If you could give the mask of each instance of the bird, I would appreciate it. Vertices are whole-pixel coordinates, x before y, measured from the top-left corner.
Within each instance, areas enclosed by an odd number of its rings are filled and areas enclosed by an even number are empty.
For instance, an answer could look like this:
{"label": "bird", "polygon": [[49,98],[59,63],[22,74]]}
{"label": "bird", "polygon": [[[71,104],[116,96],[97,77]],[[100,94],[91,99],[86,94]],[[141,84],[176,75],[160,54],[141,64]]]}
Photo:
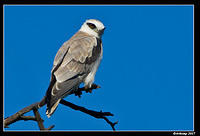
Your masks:
{"label": "bird", "polygon": [[67,96],[71,93],[77,91],[81,83],[84,83],[84,88],[90,88],[94,82],[95,76],[103,55],[102,36],[104,32],[105,28],[104,24],[100,21],[96,19],[88,19],[83,23],[78,32],[75,33],[70,39],[63,43],[63,44],[59,49],[55,56],[51,73],[50,83],[47,90],[45,95],[46,97],[45,101],[47,105],[46,114],[48,118],[54,113],[61,99]]}

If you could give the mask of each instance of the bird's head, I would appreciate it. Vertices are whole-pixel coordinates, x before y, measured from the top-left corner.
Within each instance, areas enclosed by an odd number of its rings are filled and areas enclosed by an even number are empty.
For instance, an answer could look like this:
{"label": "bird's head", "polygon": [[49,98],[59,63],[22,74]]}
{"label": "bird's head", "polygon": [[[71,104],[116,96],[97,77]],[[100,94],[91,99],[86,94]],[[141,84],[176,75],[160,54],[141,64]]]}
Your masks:
{"label": "bird's head", "polygon": [[90,20],[86,20],[82,26],[81,25],[80,31],[88,33],[90,35],[92,35],[98,38],[100,38],[102,36],[105,29],[105,27],[102,22],[98,21],[100,20],[92,19],[88,19]]}

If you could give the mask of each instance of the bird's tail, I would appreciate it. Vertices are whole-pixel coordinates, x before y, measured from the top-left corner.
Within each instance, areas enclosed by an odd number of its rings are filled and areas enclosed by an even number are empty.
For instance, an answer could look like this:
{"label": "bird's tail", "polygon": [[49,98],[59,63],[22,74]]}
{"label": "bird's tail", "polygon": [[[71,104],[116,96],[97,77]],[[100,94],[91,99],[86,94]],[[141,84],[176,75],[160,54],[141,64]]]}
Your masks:
{"label": "bird's tail", "polygon": [[58,99],[56,103],[55,103],[50,107],[47,108],[46,113],[47,117],[50,118],[50,117],[55,111],[61,99],[62,98]]}
{"label": "bird's tail", "polygon": [[73,78],[75,79],[71,79],[61,83],[56,82],[53,86],[54,87],[49,87],[46,94],[47,97],[46,98],[47,107],[46,114],[48,118],[54,113],[61,99],[65,97],[71,93],[71,91],[76,90],[79,85],[79,81],[78,78]]}

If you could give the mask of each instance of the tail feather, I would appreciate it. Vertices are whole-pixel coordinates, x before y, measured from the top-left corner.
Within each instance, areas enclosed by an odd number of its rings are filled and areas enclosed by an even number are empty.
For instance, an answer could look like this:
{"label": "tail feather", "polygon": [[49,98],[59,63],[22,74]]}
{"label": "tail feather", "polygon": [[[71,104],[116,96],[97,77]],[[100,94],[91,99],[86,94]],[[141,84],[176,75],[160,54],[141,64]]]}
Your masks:
{"label": "tail feather", "polygon": [[46,97],[47,107],[46,114],[48,117],[49,118],[55,111],[61,99],[65,97],[71,93],[71,91],[73,91],[78,88],[79,84],[80,84],[79,79],[80,78],[75,78],[71,79],[61,83],[55,82],[55,85],[54,83],[53,87],[48,88],[46,96],[48,97]]}
{"label": "tail feather", "polygon": [[57,99],[59,100],[50,108],[52,109],[47,109],[46,112],[47,117],[50,118],[50,117],[55,111],[61,99]]}

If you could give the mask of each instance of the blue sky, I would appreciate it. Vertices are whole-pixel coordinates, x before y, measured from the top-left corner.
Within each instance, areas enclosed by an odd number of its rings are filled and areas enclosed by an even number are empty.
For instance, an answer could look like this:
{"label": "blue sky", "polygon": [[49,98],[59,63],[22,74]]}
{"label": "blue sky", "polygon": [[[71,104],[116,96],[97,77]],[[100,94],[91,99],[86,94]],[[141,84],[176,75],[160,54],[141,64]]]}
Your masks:
{"label": "blue sky", "polygon": [[[112,121],[119,121],[115,128],[119,130],[193,130],[193,5],[175,6],[132,6],[4,6],[4,117],[10,116],[25,107],[40,100],[44,96],[50,80],[50,73],[55,55],[62,44],[78,31],[84,21],[91,18],[98,19],[103,22],[106,27],[103,37],[103,59],[96,75],[95,82],[101,86],[99,90],[94,90],[92,94],[88,94],[84,93],[81,98],[71,95],[64,99],[92,110],[113,112],[114,117],[108,117]],[[55,124],[54,130],[112,130],[110,126],[103,120],[94,118],[81,112],[73,110],[60,104],[52,117],[48,119],[45,114],[46,106],[42,107],[39,111],[44,121],[45,128]],[[36,122],[30,121],[18,121],[5,130],[39,130]],[[34,115],[31,112],[24,115]]]}

